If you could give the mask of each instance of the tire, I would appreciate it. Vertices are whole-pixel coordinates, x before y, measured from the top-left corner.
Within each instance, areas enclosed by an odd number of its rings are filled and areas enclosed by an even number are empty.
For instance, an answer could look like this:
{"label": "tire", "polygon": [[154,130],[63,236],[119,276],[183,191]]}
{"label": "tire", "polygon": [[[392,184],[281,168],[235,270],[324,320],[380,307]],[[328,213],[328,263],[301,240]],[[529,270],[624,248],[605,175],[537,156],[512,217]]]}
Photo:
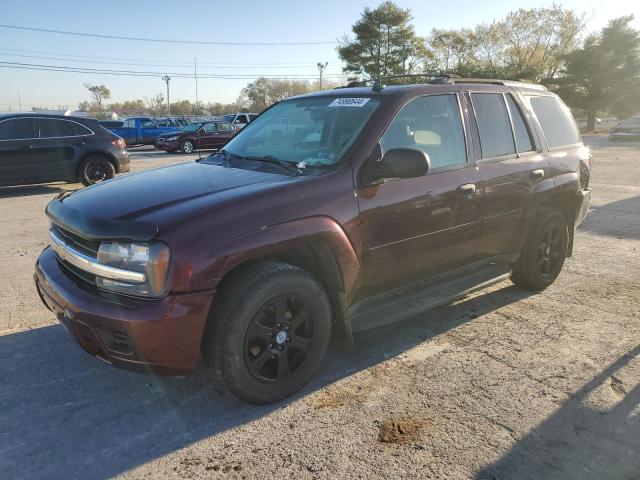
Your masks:
{"label": "tire", "polygon": [[115,175],[115,168],[113,163],[105,157],[98,155],[90,155],[82,160],[78,168],[78,179],[83,185],[88,186],[113,178]]}
{"label": "tire", "polygon": [[556,210],[545,208],[538,213],[521,254],[520,258],[514,266],[511,278],[514,284],[521,288],[529,290],[543,290],[553,283],[562,269],[566,257],[569,237],[567,223],[565,217]]}
{"label": "tire", "polygon": [[274,402],[290,396],[306,385],[320,365],[326,353],[331,333],[331,312],[328,298],[320,283],[309,273],[297,267],[285,263],[269,262],[254,265],[246,268],[229,278],[219,293],[207,330],[203,345],[203,352],[217,380],[238,397],[250,403],[263,404]]}
{"label": "tire", "polygon": [[195,145],[193,141],[191,140],[184,140],[181,144],[180,149],[182,153],[186,154],[190,154],[194,152],[195,150]]}

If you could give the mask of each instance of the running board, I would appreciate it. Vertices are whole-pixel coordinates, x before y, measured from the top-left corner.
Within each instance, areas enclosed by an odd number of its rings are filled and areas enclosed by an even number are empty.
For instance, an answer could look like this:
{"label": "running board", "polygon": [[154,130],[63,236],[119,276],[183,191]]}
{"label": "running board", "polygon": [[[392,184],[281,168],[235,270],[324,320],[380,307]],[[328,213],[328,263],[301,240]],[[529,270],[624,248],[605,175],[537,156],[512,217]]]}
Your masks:
{"label": "running board", "polygon": [[498,264],[491,264],[481,268],[466,272],[455,277],[440,281],[432,280],[397,289],[367,298],[351,306],[349,310],[353,332],[368,330],[409,318],[424,312],[453,302],[462,298],[475,291],[508,279],[512,272],[510,265]]}

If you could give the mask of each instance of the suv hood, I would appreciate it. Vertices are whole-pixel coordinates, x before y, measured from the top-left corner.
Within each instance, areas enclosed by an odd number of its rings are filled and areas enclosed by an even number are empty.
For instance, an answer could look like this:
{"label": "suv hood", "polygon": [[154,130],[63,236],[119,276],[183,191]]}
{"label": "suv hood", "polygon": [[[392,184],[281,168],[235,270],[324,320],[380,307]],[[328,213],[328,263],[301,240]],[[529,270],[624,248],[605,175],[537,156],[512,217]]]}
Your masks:
{"label": "suv hood", "polygon": [[125,176],[77,191],[60,195],[47,206],[46,212],[52,221],[65,229],[85,238],[100,240],[121,239],[140,241],[150,240],[158,234],[161,224],[179,219],[196,210],[292,182],[300,181],[301,177],[223,167],[197,162],[189,162]]}

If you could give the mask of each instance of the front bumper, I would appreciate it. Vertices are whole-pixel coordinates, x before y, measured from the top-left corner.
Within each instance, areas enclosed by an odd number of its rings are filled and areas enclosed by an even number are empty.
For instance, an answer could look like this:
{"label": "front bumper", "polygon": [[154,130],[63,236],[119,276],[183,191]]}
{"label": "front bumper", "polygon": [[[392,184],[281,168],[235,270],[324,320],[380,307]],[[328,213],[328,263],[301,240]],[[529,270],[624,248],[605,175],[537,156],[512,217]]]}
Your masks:
{"label": "front bumper", "polygon": [[178,148],[178,142],[176,141],[162,142],[158,142],[157,139],[154,143],[154,147],[161,150],[170,151],[177,150]]}
{"label": "front bumper", "polygon": [[118,162],[118,173],[125,173],[130,171],[130,158],[129,154],[127,150],[118,150],[116,155]]}
{"label": "front bumper", "polygon": [[578,204],[578,210],[576,218],[575,227],[579,226],[585,218],[588,211],[591,205],[591,190],[589,189],[579,191]]}
{"label": "front bumper", "polygon": [[60,264],[51,248],[47,247],[42,253],[36,264],[34,279],[37,290],[45,306],[53,311],[79,345],[90,354],[115,366],[132,370],[160,374],[179,375],[192,372],[198,365],[201,341],[214,292],[171,295],[159,300],[146,300],[105,293],[87,285],[83,280],[77,279]]}
{"label": "front bumper", "polygon": [[613,131],[615,132],[610,131],[608,137],[609,135],[609,140],[640,140],[640,132],[635,132]]}

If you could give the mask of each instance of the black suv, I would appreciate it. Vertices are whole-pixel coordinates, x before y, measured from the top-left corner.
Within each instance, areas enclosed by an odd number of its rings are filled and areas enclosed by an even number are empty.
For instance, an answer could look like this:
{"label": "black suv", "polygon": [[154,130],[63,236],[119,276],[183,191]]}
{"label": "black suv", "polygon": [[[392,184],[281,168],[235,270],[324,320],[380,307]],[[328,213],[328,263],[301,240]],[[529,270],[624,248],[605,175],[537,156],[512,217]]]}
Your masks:
{"label": "black suv", "polygon": [[96,120],[55,115],[25,114],[0,115],[0,186],[33,184],[60,181],[74,182],[79,181],[87,186],[113,177],[116,173],[129,172],[129,158],[124,140],[103,127]]}

